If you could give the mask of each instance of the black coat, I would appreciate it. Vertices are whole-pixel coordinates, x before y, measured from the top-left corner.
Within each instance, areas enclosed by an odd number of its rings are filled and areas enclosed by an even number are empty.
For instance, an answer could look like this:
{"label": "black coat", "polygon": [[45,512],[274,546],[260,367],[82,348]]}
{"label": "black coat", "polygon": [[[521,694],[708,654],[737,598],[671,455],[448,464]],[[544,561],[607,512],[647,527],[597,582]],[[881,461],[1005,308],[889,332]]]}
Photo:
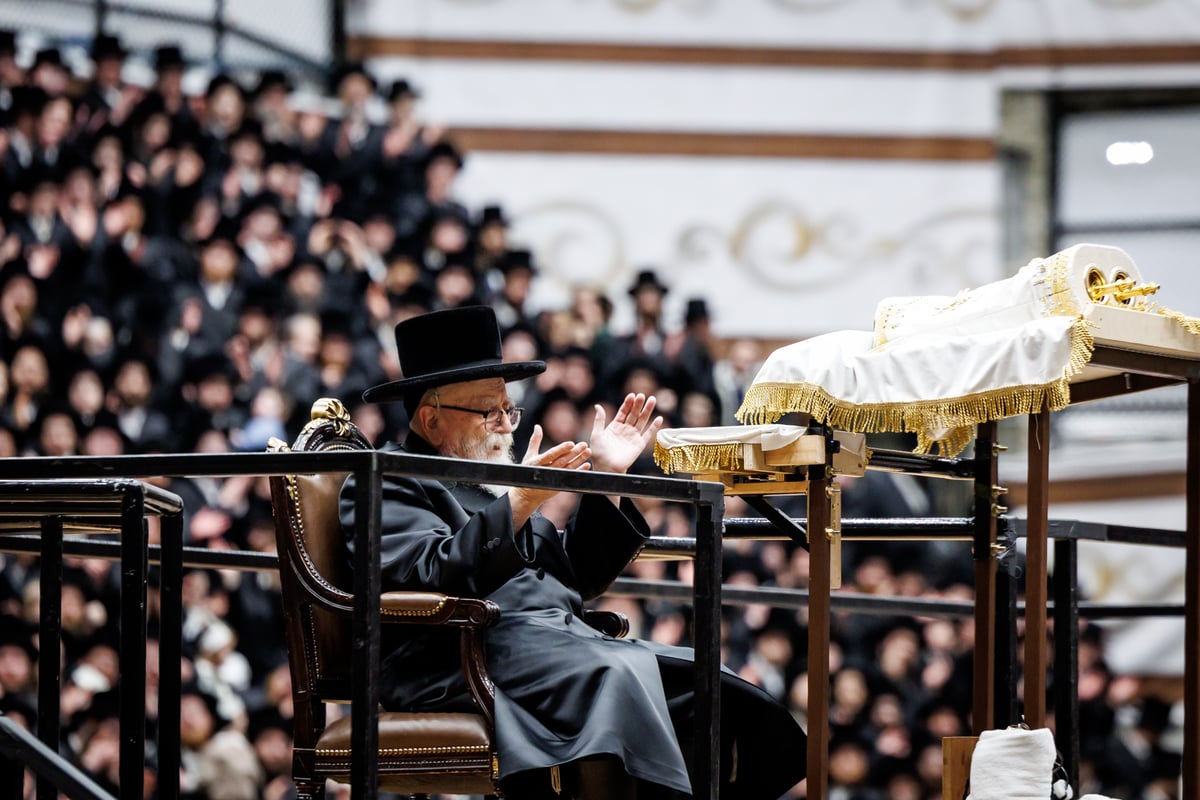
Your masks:
{"label": "black coat", "polygon": [[[622,759],[628,773],[643,782],[646,796],[671,796],[672,790],[689,794],[694,651],[635,639],[613,639],[582,623],[583,602],[602,593],[640,550],[650,532],[640,514],[628,499],[619,508],[600,495],[585,495],[565,532],[538,514],[514,533],[508,496],[495,497],[474,485],[410,478],[385,479],[382,494],[382,586],[384,590],[426,590],[490,599],[501,607],[501,619],[486,635],[488,670],[494,682],[500,780],[607,752]],[[805,736],[788,711],[759,689],[726,672],[722,678],[724,769],[728,778],[734,740],[738,741],[738,780],[724,788],[722,796],[774,800],[804,776]],[[381,698],[383,707],[396,710],[470,710],[470,703],[459,665],[457,632],[412,635],[384,626]],[[353,477],[341,492],[341,511],[348,544],[353,532]],[[411,433],[403,449],[421,455],[435,454],[429,443]]]}

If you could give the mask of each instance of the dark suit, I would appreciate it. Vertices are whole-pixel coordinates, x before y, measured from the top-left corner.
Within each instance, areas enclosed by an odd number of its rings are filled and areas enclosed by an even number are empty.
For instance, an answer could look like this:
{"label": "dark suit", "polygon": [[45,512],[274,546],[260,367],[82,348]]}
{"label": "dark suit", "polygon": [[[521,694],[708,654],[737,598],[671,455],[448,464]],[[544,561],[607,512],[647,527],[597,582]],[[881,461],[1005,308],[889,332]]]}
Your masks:
{"label": "dark suit", "polygon": [[[689,649],[603,635],[582,622],[583,602],[603,592],[641,548],[649,531],[643,518],[627,499],[618,507],[602,496],[585,495],[565,533],[539,514],[514,532],[509,501],[469,484],[446,485],[432,479],[385,479],[382,494],[382,585],[385,590],[419,589],[492,599],[502,608],[500,622],[486,633],[487,663],[494,685],[500,780],[527,778],[551,766],[605,753],[620,757],[627,772],[642,782],[641,797],[670,797],[690,793],[687,760],[691,753],[693,652]],[[740,766],[736,782],[724,787],[723,797],[774,799],[804,776],[804,734],[786,710],[757,688],[726,672],[722,681],[725,714],[722,737],[727,754],[737,739]],[[456,632],[412,636],[385,625],[381,696],[384,707],[397,710],[470,709],[470,704],[459,666]],[[343,487],[341,513],[346,532],[353,531],[353,478]],[[432,446],[412,433],[403,448],[411,453],[433,455]],[[727,778],[732,757],[723,760]]]}

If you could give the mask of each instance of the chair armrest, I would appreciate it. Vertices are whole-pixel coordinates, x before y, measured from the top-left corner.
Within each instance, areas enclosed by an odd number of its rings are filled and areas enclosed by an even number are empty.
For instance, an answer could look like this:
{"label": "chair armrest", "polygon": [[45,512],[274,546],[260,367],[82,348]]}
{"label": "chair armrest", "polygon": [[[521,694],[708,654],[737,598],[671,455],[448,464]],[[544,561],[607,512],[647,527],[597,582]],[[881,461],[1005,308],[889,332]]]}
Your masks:
{"label": "chair armrest", "polygon": [[583,616],[584,622],[600,632],[615,638],[624,638],[630,632],[630,624],[627,616],[620,612],[611,611],[585,610]]}
{"label": "chair armrest", "polygon": [[496,624],[500,615],[500,607],[490,600],[454,597],[432,592],[396,591],[381,594],[381,623],[403,623],[428,626],[446,625],[461,628],[460,655],[463,674],[473,700],[485,719],[489,728],[494,730],[494,684],[487,672],[483,628]]}
{"label": "chair armrest", "polygon": [[463,627],[486,627],[497,623],[500,613],[499,605],[491,601],[469,598],[460,598],[432,592],[404,591],[394,591],[381,594],[381,621],[385,623],[404,623],[426,625],[449,625]]}

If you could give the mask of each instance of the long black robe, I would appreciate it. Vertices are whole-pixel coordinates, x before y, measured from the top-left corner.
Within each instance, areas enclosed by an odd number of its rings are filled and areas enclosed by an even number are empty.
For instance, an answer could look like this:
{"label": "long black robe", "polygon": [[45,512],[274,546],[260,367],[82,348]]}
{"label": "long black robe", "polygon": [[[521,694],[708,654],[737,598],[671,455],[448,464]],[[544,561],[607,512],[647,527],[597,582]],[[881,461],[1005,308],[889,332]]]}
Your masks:
{"label": "long black robe", "polygon": [[[606,754],[620,757],[627,772],[642,782],[641,797],[690,795],[687,760],[691,757],[693,650],[634,639],[613,639],[582,623],[583,602],[601,594],[640,550],[650,531],[632,502],[623,499],[619,508],[602,495],[582,495],[579,509],[564,533],[539,514],[514,533],[508,496],[495,497],[476,486],[410,478],[384,479],[382,494],[382,586],[384,590],[427,590],[494,600],[501,608],[500,622],[486,632],[487,665],[494,684],[500,784],[514,786],[539,771],[585,757]],[[760,689],[724,670],[722,676],[722,797],[772,800],[805,776],[805,735],[788,711]],[[471,710],[459,663],[456,631],[415,634],[406,626],[384,626],[380,702],[390,710]],[[341,491],[341,513],[348,549],[353,546],[353,477]],[[422,456],[435,454],[429,443],[410,433],[403,449]]]}

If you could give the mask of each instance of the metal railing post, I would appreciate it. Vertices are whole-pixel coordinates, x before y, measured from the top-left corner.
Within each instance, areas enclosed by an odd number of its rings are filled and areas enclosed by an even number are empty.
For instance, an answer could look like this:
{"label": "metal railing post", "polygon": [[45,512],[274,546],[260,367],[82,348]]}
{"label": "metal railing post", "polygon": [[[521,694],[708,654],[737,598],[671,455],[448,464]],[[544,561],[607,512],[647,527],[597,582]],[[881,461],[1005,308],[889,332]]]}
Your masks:
{"label": "metal railing post", "polygon": [[695,728],[693,736],[693,771],[694,793],[696,797],[714,800],[719,796],[721,754],[720,749],[720,727],[721,709],[719,684],[720,666],[722,549],[721,518],[723,514],[723,496],[713,500],[697,503],[696,546],[694,569],[693,607],[695,620],[695,685],[696,689]]}
{"label": "metal railing post", "polygon": [[160,531],[159,648],[158,723],[157,730],[158,752],[158,800],[178,800],[180,789],[180,709],[177,700],[181,693],[182,603],[183,547],[183,514],[162,517]]}
{"label": "metal railing post", "polygon": [[122,498],[121,533],[120,648],[118,656],[121,673],[119,684],[120,722],[119,782],[123,796],[129,796],[130,787],[142,785],[145,759],[146,627],[147,539],[144,515],[144,498],[142,492],[130,491]]}
{"label": "metal railing post", "polygon": [[374,800],[377,794],[378,711],[379,695],[378,680],[380,655],[381,535],[381,505],[382,477],[377,457],[372,457],[368,468],[355,470],[355,545],[353,557],[353,588],[355,603],[352,619],[353,641],[353,681],[351,713],[351,786],[352,800]]}
{"label": "metal railing post", "polygon": [[1078,786],[1078,774],[1080,755],[1078,676],[1079,613],[1077,584],[1077,541],[1073,539],[1055,539],[1055,562],[1053,576],[1054,606],[1054,661],[1053,665],[1054,687],[1054,713],[1058,747],[1063,756],[1064,766],[1072,786]]}
{"label": "metal railing post", "polygon": [[[62,625],[63,537],[63,519],[61,515],[44,516],[41,521],[41,556],[39,586],[40,592],[38,681],[38,704],[37,727],[40,740],[55,752],[59,752],[61,701],[61,665],[60,652]],[[37,800],[56,800],[59,792],[46,778],[39,776],[37,780]]]}

